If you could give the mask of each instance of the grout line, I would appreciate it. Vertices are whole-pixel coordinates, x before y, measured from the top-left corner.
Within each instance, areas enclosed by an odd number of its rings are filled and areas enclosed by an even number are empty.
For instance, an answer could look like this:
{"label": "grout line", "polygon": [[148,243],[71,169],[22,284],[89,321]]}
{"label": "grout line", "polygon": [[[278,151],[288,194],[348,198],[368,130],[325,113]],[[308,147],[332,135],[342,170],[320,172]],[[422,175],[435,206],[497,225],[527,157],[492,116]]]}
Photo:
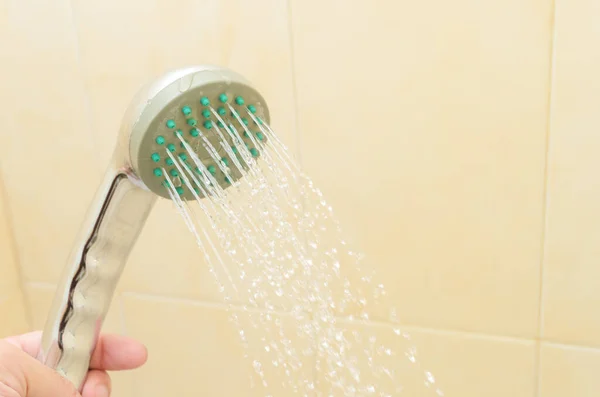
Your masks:
{"label": "grout line", "polygon": [[586,352],[600,353],[600,345],[596,346],[582,345],[572,344],[556,341],[541,341],[541,344],[545,346],[560,348],[567,350],[575,350],[579,351]]}
{"label": "grout line", "polygon": [[[600,352],[600,344],[594,345],[579,344],[576,342],[570,342],[557,339],[543,339],[522,337],[443,328],[438,328],[408,324],[398,324],[399,328],[435,335],[458,336],[483,340],[492,340],[504,342],[519,343],[524,343],[536,341],[543,345],[589,351]],[[119,309],[122,320],[125,322],[125,311],[123,297],[132,297],[138,299],[168,303],[183,304],[214,309],[219,309],[228,310],[230,306],[224,303],[198,300],[190,298],[175,297],[150,293],[145,293],[129,291],[125,291],[115,295],[115,305],[111,306]],[[397,325],[380,320],[370,320],[366,321],[356,320],[349,320],[342,317],[335,317],[342,323],[375,327],[392,327]],[[38,288],[51,289],[56,287],[54,284],[46,282],[26,281],[24,284],[30,287]],[[252,313],[268,312],[262,308],[245,308],[243,303],[238,303],[230,305],[236,310],[254,312]],[[269,312],[282,315],[289,315],[290,311],[280,310],[270,311]],[[125,332],[127,332],[127,327],[125,326]]]}
{"label": "grout line", "polygon": [[546,339],[541,339],[540,342],[545,345],[559,346],[565,348],[581,349],[586,350],[600,351],[600,343],[596,344],[586,344],[585,342],[569,341],[559,339],[551,338]]}
{"label": "grout line", "polygon": [[[71,28],[72,28],[74,44],[74,54],[77,67],[77,71],[80,79],[79,83],[80,94],[83,101],[84,110],[87,116],[88,138],[92,148],[97,147],[96,142],[96,138],[91,101],[84,73],[83,63],[81,57],[81,46],[77,21],[73,4],[73,0],[69,0],[69,5]],[[93,150],[94,154],[98,151]],[[96,155],[96,160],[99,160]]]}
{"label": "grout line", "polygon": [[[302,142],[302,138],[299,120],[300,116],[299,109],[298,88],[294,39],[293,18],[293,13],[292,0],[286,0],[287,12],[288,41],[290,56],[290,64],[292,75],[292,85],[294,112],[294,129],[296,149],[295,152],[300,169],[303,170]],[[318,351],[318,341],[319,335],[315,335],[315,340],[311,342],[314,348],[317,352],[312,363],[312,379],[314,386],[314,390],[313,395],[316,396],[319,388],[318,383],[319,376],[317,368],[319,358]],[[302,197],[302,205],[305,211],[307,204],[307,197]],[[308,247],[308,237],[306,233],[303,233],[305,247]],[[307,316],[314,322],[314,314],[310,311]]]}
{"label": "grout line", "polygon": [[515,336],[495,334],[478,332],[453,329],[434,328],[409,324],[393,324],[379,320],[370,320],[366,321],[356,320],[347,320],[339,317],[340,322],[348,324],[381,327],[394,327],[410,331],[415,331],[434,335],[457,336],[466,338],[504,342],[517,343],[529,343],[539,340],[535,338],[531,338]]}
{"label": "grout line", "polygon": [[29,302],[29,298],[26,293],[25,288],[25,278],[22,267],[21,259],[17,245],[15,231],[14,227],[15,223],[12,211],[10,207],[9,200],[8,191],[4,181],[1,165],[0,166],[0,192],[3,203],[2,207],[0,211],[4,211],[8,233],[9,244],[12,251],[13,267],[14,265],[17,277],[17,283],[19,287],[22,301],[24,307],[25,315],[27,322],[27,326],[30,330],[33,326],[33,316],[31,306]]}
{"label": "grout line", "polygon": [[[544,285],[547,245],[548,208],[550,199],[549,194],[549,175],[550,151],[551,129],[553,105],[553,87],[556,57],[555,49],[556,35],[556,12],[557,0],[551,0],[550,19],[549,65],[548,86],[546,125],[545,154],[545,161],[543,175],[543,221],[541,235],[541,251],[539,277],[538,322],[537,335],[541,342],[544,332],[544,314],[545,290]],[[535,396],[541,397],[541,348],[542,342],[536,343],[535,370],[534,376],[535,388]]]}
{"label": "grout line", "polygon": [[[537,341],[545,345],[559,346],[565,348],[570,348],[587,350],[600,352],[600,344],[594,345],[579,344],[576,342],[570,342],[557,339],[542,339],[480,332],[455,329],[429,327],[406,323],[397,325],[380,320],[374,319],[366,321],[358,320],[349,320],[343,317],[336,316],[336,320],[342,323],[375,327],[391,327],[395,326],[409,330],[436,335],[459,336],[476,339],[518,343]],[[268,311],[263,308],[251,308],[245,307],[243,302],[234,303],[230,306],[224,303],[213,301],[196,300],[192,298],[176,297],[144,292],[124,291],[114,296],[119,302],[112,307],[118,307],[121,313],[122,318],[126,319],[123,298],[131,297],[137,299],[168,303],[182,304],[213,309],[226,310],[232,307],[236,310],[257,313]],[[24,284],[30,287],[47,289],[56,288],[55,284],[46,282],[28,281]],[[290,311],[280,309],[269,312],[282,315],[290,315]]]}
{"label": "grout line", "polygon": [[287,17],[288,33],[290,58],[292,77],[292,87],[294,111],[294,131],[296,148],[295,152],[300,166],[302,169],[303,161],[302,163],[301,142],[302,143],[299,125],[299,116],[298,91],[298,87],[296,75],[297,73],[295,59],[294,43],[293,24],[291,0],[287,0]]}
{"label": "grout line", "polygon": [[[512,336],[480,333],[458,330],[454,330],[434,328],[413,325],[401,324],[398,326],[410,330],[431,334],[461,336],[480,339],[519,343],[531,342],[538,339]],[[175,297],[148,293],[144,293],[129,291],[123,291],[122,297],[132,297],[138,299],[167,303],[182,304],[206,308],[228,310],[230,306],[225,303],[202,301],[189,298]],[[391,327],[395,325],[383,321],[371,320],[367,321],[349,320],[340,317],[336,317],[341,323],[372,326],[379,327]],[[266,312],[263,308],[250,308],[244,307],[243,302],[230,305],[236,310],[255,313]],[[269,312],[281,315],[289,315],[291,311],[279,310]]]}
{"label": "grout line", "polygon": [[56,284],[48,282],[28,281],[24,281],[24,284],[30,287],[48,289],[52,289],[56,288]]}
{"label": "grout line", "polygon": [[143,293],[128,291],[124,291],[122,294],[123,297],[131,297],[144,300],[161,302],[166,303],[185,304],[193,306],[215,309],[220,309],[227,310],[232,307],[234,310],[253,313],[262,313],[267,312],[279,315],[289,315],[291,312],[283,310],[271,310],[267,311],[262,308],[251,308],[245,307],[243,303],[233,303],[229,305],[225,303],[195,300],[190,298],[166,296],[148,293]]}
{"label": "grout line", "polygon": [[[600,345],[596,346],[579,344],[549,339],[543,340],[536,338],[532,338],[458,330],[435,328],[423,326],[404,324],[399,324],[398,327],[411,331],[415,331],[435,335],[456,336],[475,339],[513,343],[524,343],[539,342],[540,344],[600,352]],[[224,303],[203,301],[186,298],[168,296],[149,293],[144,293],[128,291],[124,291],[119,295],[120,306],[125,317],[124,303],[122,298],[132,297],[136,299],[167,303],[182,304],[213,309],[227,310],[231,307],[239,311],[246,311],[254,313],[268,312],[260,308],[246,308],[242,303],[234,304],[230,306]],[[371,320],[367,321],[353,320],[347,320],[343,318],[337,317],[340,323],[369,326],[374,327],[392,327],[397,325],[383,321]],[[268,311],[280,315],[290,315],[289,311],[282,310]]]}

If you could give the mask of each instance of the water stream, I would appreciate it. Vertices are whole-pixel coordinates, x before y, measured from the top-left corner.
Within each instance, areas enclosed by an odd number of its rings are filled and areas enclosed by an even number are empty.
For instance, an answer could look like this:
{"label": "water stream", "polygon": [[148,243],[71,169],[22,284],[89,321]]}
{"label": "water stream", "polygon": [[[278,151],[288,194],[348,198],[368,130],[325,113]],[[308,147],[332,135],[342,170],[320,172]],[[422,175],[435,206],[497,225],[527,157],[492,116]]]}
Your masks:
{"label": "water stream", "polygon": [[[386,289],[365,264],[365,256],[351,248],[333,211],[321,192],[295,161],[287,148],[270,127],[250,113],[242,116],[236,114],[237,125],[226,125],[217,112],[211,109],[222,128],[215,126],[216,143],[201,135],[194,144],[203,146],[232,186],[223,189],[206,165],[197,157],[195,148],[179,137],[189,159],[185,161],[166,150],[180,173],[173,178],[163,171],[168,180],[166,188],[183,220],[192,233],[229,310],[231,320],[238,333],[252,374],[252,386],[260,388],[264,396],[374,396],[419,395],[444,396],[432,373],[420,366],[414,341],[402,328],[394,309],[385,319],[373,314],[378,306],[389,307]],[[194,192],[196,201],[181,200],[175,188],[183,185]],[[421,390],[409,391],[402,379],[420,377]],[[258,124],[261,133],[252,133],[241,118],[245,116]],[[250,150],[243,142],[242,136],[249,137],[254,145]],[[231,161],[223,160],[221,153],[226,153]],[[234,310],[234,305],[241,305],[244,311]],[[364,328],[365,322],[375,326]],[[405,373],[397,368],[408,368]]]}

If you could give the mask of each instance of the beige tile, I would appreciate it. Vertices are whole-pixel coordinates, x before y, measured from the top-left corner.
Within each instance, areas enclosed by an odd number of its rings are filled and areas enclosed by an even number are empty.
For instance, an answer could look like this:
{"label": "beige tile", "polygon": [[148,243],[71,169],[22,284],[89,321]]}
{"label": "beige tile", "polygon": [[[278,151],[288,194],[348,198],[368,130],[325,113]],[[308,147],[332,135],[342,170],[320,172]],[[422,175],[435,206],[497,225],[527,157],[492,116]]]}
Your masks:
{"label": "beige tile", "polygon": [[[335,368],[323,364],[318,372],[319,391],[328,396],[342,396],[351,395],[352,386],[358,391],[357,395],[369,395],[370,386],[377,391],[371,395],[443,396],[494,396],[533,397],[535,389],[535,342],[494,339],[475,335],[428,331],[406,328],[397,330],[387,325],[364,325],[339,323],[342,334],[352,345],[341,360],[345,369],[336,368],[336,374],[332,375],[330,371]],[[351,367],[358,370],[359,383],[352,379]],[[331,386],[340,381],[345,382],[345,388]],[[349,365],[354,357],[357,365]]]}
{"label": "beige tile", "polygon": [[5,115],[0,122],[2,142],[0,149],[3,175],[13,222],[16,243],[24,277],[29,280],[42,281],[55,281],[67,257],[81,220],[99,180],[98,167],[93,154],[82,92],[82,86],[76,61],[75,38],[68,0],[45,2],[27,0],[9,2],[5,5],[6,19],[0,27],[0,45],[9,56],[3,59],[4,80],[0,100]]}
{"label": "beige tile", "polygon": [[[148,397],[170,395],[187,396],[204,395],[217,397],[237,395],[252,396],[267,395],[261,384],[260,378],[254,371],[252,362],[256,359],[261,366],[268,388],[268,393],[275,396],[304,395],[291,393],[289,385],[301,380],[312,381],[313,361],[300,355],[302,365],[293,370],[291,361],[287,361],[292,383],[283,372],[283,365],[276,366],[271,362],[279,357],[272,348],[267,351],[265,342],[260,342],[263,337],[269,342],[273,341],[282,346],[276,322],[280,320],[283,333],[290,341],[289,346],[300,351],[309,346],[306,338],[292,338],[296,333],[295,321],[291,317],[272,314],[271,320],[256,313],[251,317],[242,312],[235,312],[248,344],[248,349],[243,348],[238,328],[231,322],[227,311],[221,308],[185,301],[128,295],[124,299],[127,328],[132,335],[148,345],[149,351],[149,363],[135,375],[135,396]],[[252,326],[252,321],[260,322],[261,317],[265,322],[259,329]],[[250,378],[253,374],[256,387],[252,389]]]}
{"label": "beige tile", "polygon": [[545,0],[481,2],[475,0],[420,2],[357,1],[350,8],[339,2],[292,0],[295,68],[297,75],[301,151],[305,168],[323,190],[351,236],[361,242],[380,281],[385,281],[391,302],[407,323],[533,337],[537,330],[547,108],[551,9],[551,2]]}
{"label": "beige tile", "polygon": [[72,3],[80,37],[81,57],[93,115],[95,144],[104,159],[109,156],[124,111],[135,92],[141,85],[170,69],[200,64],[216,64],[230,67],[249,78],[265,96],[272,110],[274,123],[290,142],[294,135],[294,110],[286,3],[275,0],[264,0],[249,2],[237,0],[204,0],[200,1],[180,0],[171,3],[135,1],[125,4],[116,0],[93,2],[76,0]]}
{"label": "beige tile", "polygon": [[[218,251],[218,258],[200,231],[203,246],[208,252],[210,262],[206,259],[204,250],[199,245],[170,201],[161,200],[155,206],[125,268],[120,287],[123,291],[131,291],[222,303],[228,298],[233,303],[258,305],[263,308],[270,304],[285,310],[291,310],[294,304],[298,304],[307,299],[308,290],[300,287],[293,293],[291,280],[278,279],[281,292],[270,286],[266,278],[277,273],[276,262],[266,272],[259,262],[252,266],[245,262],[244,270],[227,254],[222,241],[212,234],[212,242]],[[228,223],[220,224],[223,234],[233,235],[235,231]],[[234,240],[235,249],[242,251],[239,240]],[[255,298],[256,293],[265,293],[264,298]],[[294,282],[298,282],[303,275],[292,278]],[[205,220],[200,210],[195,213]],[[264,249],[267,243],[262,241],[260,246]],[[243,280],[241,274],[243,270],[245,273]],[[238,255],[242,260],[248,258]],[[257,282],[259,274],[261,279]]]}
{"label": "beige tile", "polygon": [[600,82],[596,72],[600,64],[600,51],[590,44],[600,40],[600,33],[597,28],[597,20],[600,16],[600,9],[595,1],[578,0],[569,2],[558,2],[557,6],[554,73],[548,179],[548,216],[546,238],[546,258],[544,270],[544,318],[543,328],[544,336],[549,339],[577,344],[600,345],[600,317],[590,314],[596,311],[600,300],[600,271],[598,267],[600,228],[600,188],[596,171],[600,165],[600,137],[597,132],[600,127],[600,118],[598,114]]}
{"label": "beige tile", "polygon": [[[55,287],[51,285],[35,284],[28,283],[26,286],[27,301],[30,306],[32,314],[33,329],[40,330],[44,327],[52,300],[54,296]],[[108,333],[124,334],[125,330],[123,324],[119,298],[116,296],[107,315],[102,331]],[[133,385],[132,372],[114,372],[110,374],[112,381],[113,395],[117,397],[131,397],[131,393]]]}
{"label": "beige tile", "polygon": [[214,278],[210,273],[202,252],[197,246],[195,240],[172,203],[166,200],[159,200],[153,209],[127,264],[122,277],[122,289],[132,291],[156,293],[174,296],[193,297],[205,299],[220,299],[220,295]]}
{"label": "beige tile", "polygon": [[541,349],[540,392],[539,397],[563,397],[567,396],[580,397],[588,397],[597,396],[600,392],[600,381],[597,374],[600,370],[600,351],[590,349],[548,344],[543,344]]}
{"label": "beige tile", "polygon": [[8,208],[5,201],[4,187],[0,179],[0,285],[2,286],[15,284],[19,282],[17,263],[15,263],[14,242],[7,211]]}
{"label": "beige tile", "polygon": [[0,286],[0,320],[0,338],[20,334],[28,331],[28,322],[22,293],[19,287],[15,285],[10,286]]}

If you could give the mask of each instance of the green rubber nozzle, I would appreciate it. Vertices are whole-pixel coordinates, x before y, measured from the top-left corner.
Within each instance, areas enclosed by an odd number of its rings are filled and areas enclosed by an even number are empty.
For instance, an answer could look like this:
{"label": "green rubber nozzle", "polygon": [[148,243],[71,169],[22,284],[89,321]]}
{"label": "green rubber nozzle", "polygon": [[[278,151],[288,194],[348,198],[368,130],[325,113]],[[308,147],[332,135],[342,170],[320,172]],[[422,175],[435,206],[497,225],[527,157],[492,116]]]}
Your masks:
{"label": "green rubber nozzle", "polygon": [[[183,200],[194,200],[194,185],[201,191],[210,182],[227,190],[230,182],[235,185],[242,177],[247,166],[253,165],[244,163],[243,168],[233,166],[241,157],[241,144],[250,144],[248,149],[257,146],[249,153],[258,158],[262,153],[262,146],[270,136],[258,134],[252,119],[270,121],[269,109],[263,96],[242,76],[233,71],[218,67],[205,65],[185,68],[169,72],[143,88],[131,103],[121,130],[125,136],[118,142],[128,145],[128,149],[118,152],[127,154],[125,165],[130,165],[133,173],[147,189],[164,198],[172,198],[162,184],[166,177],[170,181],[169,190],[174,193],[176,188]],[[197,167],[211,174],[193,181],[187,187],[182,184],[185,173]],[[247,130],[246,138],[238,139]],[[223,180],[226,174],[230,180]],[[255,138],[257,145],[251,143]],[[265,142],[258,145],[259,140]]]}

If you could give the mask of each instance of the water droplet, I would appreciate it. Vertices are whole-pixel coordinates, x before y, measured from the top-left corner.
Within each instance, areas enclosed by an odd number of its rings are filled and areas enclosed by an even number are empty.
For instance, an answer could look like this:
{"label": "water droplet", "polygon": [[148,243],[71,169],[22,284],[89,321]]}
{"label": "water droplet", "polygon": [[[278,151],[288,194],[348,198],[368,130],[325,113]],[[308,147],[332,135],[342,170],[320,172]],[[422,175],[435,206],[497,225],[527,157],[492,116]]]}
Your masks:
{"label": "water droplet", "polygon": [[432,373],[428,371],[425,371],[426,378],[429,383],[433,384],[435,383],[435,379]]}
{"label": "water droplet", "polygon": [[409,361],[413,363],[416,363],[416,348],[412,347],[405,353],[405,354]]}
{"label": "water droplet", "polygon": [[260,362],[256,360],[253,361],[253,366],[256,371],[259,372],[261,371],[262,367]]}

